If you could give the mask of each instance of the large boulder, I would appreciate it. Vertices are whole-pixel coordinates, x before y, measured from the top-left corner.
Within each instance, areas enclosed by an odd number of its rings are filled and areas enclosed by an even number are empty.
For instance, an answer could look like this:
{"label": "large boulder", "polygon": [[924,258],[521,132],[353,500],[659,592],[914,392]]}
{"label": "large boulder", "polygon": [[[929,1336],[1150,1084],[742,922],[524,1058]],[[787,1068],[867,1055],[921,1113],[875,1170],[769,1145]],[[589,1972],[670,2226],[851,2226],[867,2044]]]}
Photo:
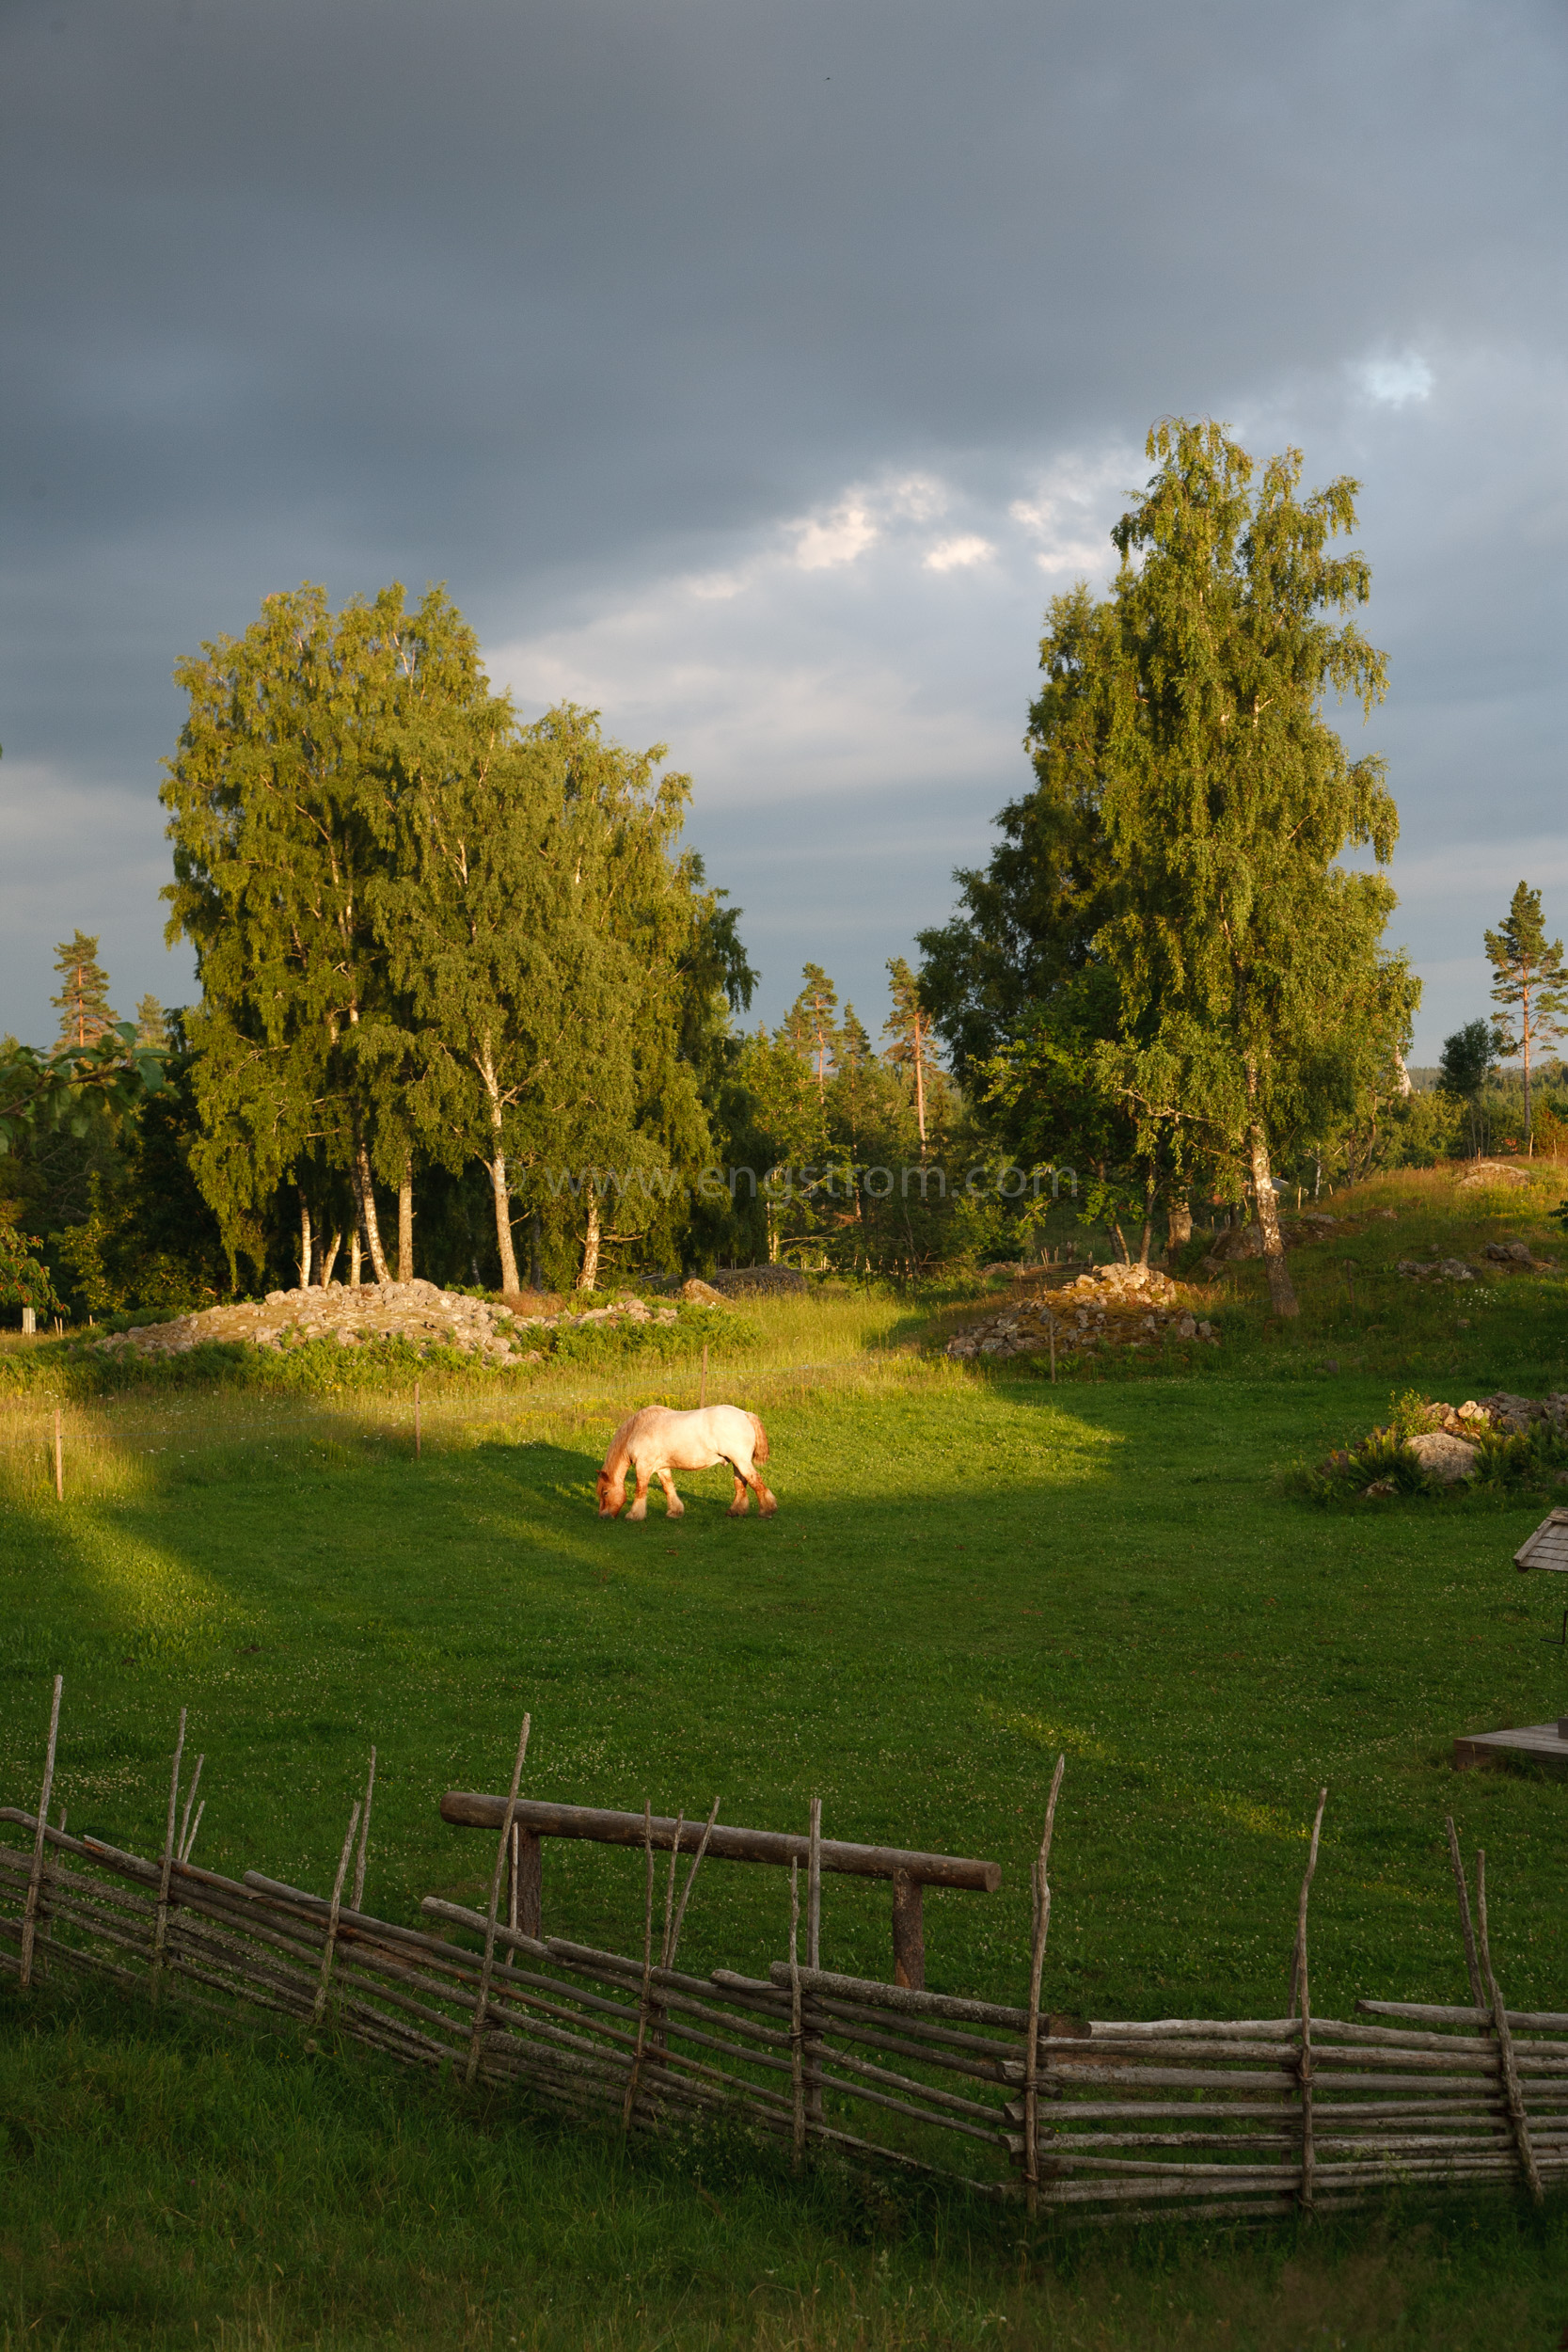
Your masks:
{"label": "large boulder", "polygon": [[1478,1446],[1439,1430],[1414,1436],[1407,1440],[1407,1450],[1415,1456],[1426,1477],[1436,1485],[1452,1485],[1474,1475],[1480,1457]]}

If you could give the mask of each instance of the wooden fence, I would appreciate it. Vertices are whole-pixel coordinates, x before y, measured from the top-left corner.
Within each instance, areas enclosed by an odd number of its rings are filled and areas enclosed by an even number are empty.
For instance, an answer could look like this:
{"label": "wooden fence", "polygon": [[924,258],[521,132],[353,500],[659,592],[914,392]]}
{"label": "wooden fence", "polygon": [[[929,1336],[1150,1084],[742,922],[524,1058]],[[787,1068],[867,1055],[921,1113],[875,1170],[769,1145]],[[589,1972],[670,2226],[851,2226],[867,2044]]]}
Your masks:
{"label": "wooden fence", "polygon": [[380,1920],[359,1909],[373,1778],[353,1811],[329,1897],[250,1874],[235,1882],[189,1860],[201,1814],[176,1751],[164,1855],[152,1861],[50,1824],[54,1731],[37,1809],[0,1808],[0,1963],[28,1986],[43,1974],[77,1971],[229,2018],[246,2010],[336,2032],[404,2062],[526,2090],[559,2108],[640,2131],[723,2121],[789,2146],[799,2165],[816,2153],[961,2181],[979,2193],[1079,2219],[1242,2218],[1350,2206],[1391,2189],[1525,2185],[1535,2198],[1568,2175],[1568,2014],[1509,2012],[1490,1964],[1482,1856],[1478,1856],[1476,1911],[1449,1827],[1472,2004],[1455,2008],[1363,1999],[1353,2023],[1313,2015],[1305,1930],[1317,1829],[1299,1906],[1291,2015],[1251,2021],[1092,2022],[1038,2009],[1051,1893],[1045,1872],[1058,1774],[1036,1870],[1029,2002],[1016,2007],[839,1975],[800,1959],[800,1861],[791,1859],[791,1950],[760,1979],[720,1968],[704,1978],[677,1968],[681,1927],[713,1819],[679,1883],[680,1838],[657,1870],[651,1816],[644,1815],[644,1952],[633,1958],[506,1926],[499,1914],[524,1750],[501,1818],[487,1912],[426,1898],[422,1929]]}

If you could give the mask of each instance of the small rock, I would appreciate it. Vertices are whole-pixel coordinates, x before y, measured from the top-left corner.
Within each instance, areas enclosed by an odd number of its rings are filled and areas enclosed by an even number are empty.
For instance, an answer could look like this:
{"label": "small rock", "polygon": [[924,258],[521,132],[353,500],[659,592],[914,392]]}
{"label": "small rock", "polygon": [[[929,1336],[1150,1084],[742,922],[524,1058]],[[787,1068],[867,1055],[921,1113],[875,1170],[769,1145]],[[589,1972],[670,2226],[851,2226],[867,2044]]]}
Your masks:
{"label": "small rock", "polygon": [[1339,1369],[1338,1359],[1331,1359],[1324,1361],[1322,1367],[1323,1371],[1327,1374],[1337,1375]]}
{"label": "small rock", "polygon": [[1395,1481],[1385,1476],[1370,1484],[1363,1491],[1366,1498],[1392,1496],[1397,1490]]}

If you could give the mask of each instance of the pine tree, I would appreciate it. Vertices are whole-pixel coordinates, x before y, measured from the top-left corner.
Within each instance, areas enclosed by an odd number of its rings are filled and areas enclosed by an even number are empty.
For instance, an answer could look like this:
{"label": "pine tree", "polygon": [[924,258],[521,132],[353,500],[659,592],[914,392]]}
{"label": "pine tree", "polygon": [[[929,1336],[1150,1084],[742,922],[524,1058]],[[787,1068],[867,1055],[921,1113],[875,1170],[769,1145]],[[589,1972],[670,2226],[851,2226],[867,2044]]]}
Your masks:
{"label": "pine tree", "polygon": [[136,1012],[136,1044],[141,1049],[160,1052],[167,1050],[169,1043],[168,1025],[164,1008],[155,994],[149,991],[138,1002]]}
{"label": "pine tree", "polygon": [[932,1022],[922,996],[920,983],[902,957],[887,961],[894,1009],[882,1033],[893,1041],[886,1050],[885,1058],[895,1067],[908,1070],[912,1076],[919,1140],[923,1156],[927,1143],[927,1073],[934,1062],[931,1048]]}
{"label": "pine tree", "polygon": [[821,967],[808,962],[802,969],[803,988],[782,1024],[782,1031],[801,1058],[813,1062],[819,1099],[825,1095],[829,1066],[834,1057],[839,1033],[835,1022],[838,1001],[835,985]]}
{"label": "pine tree", "polygon": [[50,1001],[61,1013],[58,1047],[91,1047],[117,1026],[119,1017],[110,1006],[108,975],[98,961],[99,937],[77,930],[71,941],[56,946],[55,969],[62,980],[61,992]]}
{"label": "pine tree", "polygon": [[1568,969],[1564,968],[1562,942],[1546,940],[1540,893],[1520,881],[1501,929],[1484,932],[1485,948],[1494,972],[1493,1002],[1502,1008],[1495,1022],[1495,1048],[1499,1057],[1522,1056],[1527,1150],[1531,1150],[1531,1052],[1560,1038],[1568,1016]]}

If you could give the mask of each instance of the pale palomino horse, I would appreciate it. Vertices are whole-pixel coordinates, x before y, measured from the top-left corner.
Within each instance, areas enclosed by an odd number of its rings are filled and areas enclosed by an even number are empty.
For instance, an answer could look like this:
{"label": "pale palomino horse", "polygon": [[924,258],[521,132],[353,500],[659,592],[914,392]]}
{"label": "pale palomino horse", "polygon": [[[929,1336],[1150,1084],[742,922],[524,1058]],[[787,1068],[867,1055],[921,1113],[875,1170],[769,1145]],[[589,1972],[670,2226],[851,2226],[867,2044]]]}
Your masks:
{"label": "pale palomino horse", "polygon": [[749,1507],[749,1488],[756,1492],[762,1516],[772,1515],[778,1503],[754,1466],[768,1460],[768,1441],[761,1421],[753,1414],[727,1405],[701,1410],[681,1412],[659,1406],[645,1407],[629,1416],[615,1432],[597,1481],[599,1515],[609,1518],[618,1517],[625,1502],[625,1481],[628,1468],[636,1477],[635,1494],[627,1518],[636,1522],[645,1518],[650,1483],[656,1478],[662,1486],[670,1518],[685,1514],[670,1472],[709,1469],[728,1461],[735,1474],[735,1493],[728,1516],[745,1516]]}

